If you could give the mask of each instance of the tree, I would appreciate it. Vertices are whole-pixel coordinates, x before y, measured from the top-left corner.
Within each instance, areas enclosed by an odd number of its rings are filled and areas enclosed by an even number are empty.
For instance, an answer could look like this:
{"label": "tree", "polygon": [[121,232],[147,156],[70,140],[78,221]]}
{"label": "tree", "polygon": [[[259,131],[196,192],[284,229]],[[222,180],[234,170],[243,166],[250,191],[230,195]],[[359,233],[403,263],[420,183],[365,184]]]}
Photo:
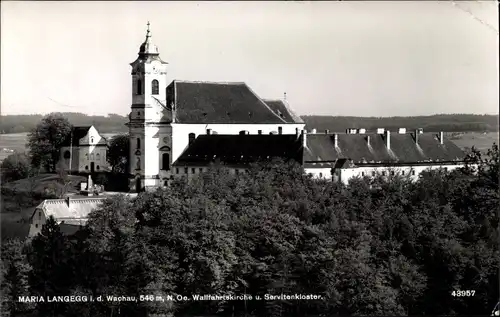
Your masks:
{"label": "tree", "polygon": [[27,146],[31,158],[31,162],[34,167],[42,167],[46,169],[50,172],[56,172],[56,165],[59,160],[60,148],[67,140],[71,133],[72,126],[67,119],[60,114],[56,113],[52,113],[44,117],[28,135],[28,141]]}
{"label": "tree", "polygon": [[[69,294],[75,279],[74,276],[74,267],[70,253],[70,245],[66,236],[61,233],[59,226],[51,215],[43,226],[41,232],[33,240],[31,246],[31,250],[28,256],[32,269],[30,276],[30,285],[34,295],[43,296],[57,296]],[[39,303],[38,308],[42,315],[63,314],[67,307],[65,303]]]}
{"label": "tree", "polygon": [[27,261],[24,251],[24,246],[23,242],[17,239],[5,241],[2,246],[2,270],[3,276],[1,281],[2,297],[2,316],[14,316],[18,313],[27,311],[33,308],[31,304],[22,303],[18,301],[18,296],[31,296],[28,281],[28,276],[31,268]]}
{"label": "tree", "polygon": [[129,168],[128,164],[130,143],[129,142],[129,134],[121,134],[113,137],[110,142],[108,149],[107,159],[111,166],[113,172],[118,173],[128,173]]}
{"label": "tree", "polygon": [[25,178],[29,177],[32,170],[29,157],[24,153],[15,153],[10,155],[2,161],[1,165],[3,181],[8,182],[14,181]]}

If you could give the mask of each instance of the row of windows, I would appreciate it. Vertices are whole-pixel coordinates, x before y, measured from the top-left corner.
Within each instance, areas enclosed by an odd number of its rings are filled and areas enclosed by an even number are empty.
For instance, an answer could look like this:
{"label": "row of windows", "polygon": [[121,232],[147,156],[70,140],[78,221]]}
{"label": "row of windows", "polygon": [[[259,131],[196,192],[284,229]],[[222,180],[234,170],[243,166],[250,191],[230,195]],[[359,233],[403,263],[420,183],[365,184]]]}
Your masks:
{"label": "row of windows", "polygon": [[[412,170],[410,174],[413,176],[417,175],[416,174],[416,171],[414,170]],[[377,173],[375,172],[377,171],[372,171],[371,174],[371,176],[375,177]],[[361,172],[361,177],[367,176],[367,173],[363,172]],[[382,176],[386,176],[386,171],[382,171],[381,174]],[[391,176],[395,176],[395,171],[391,171],[390,174]],[[404,176],[405,174],[405,170],[401,171],[401,175]],[[323,177],[323,173],[319,173],[319,177],[321,178]],[[447,169],[445,166],[444,170],[447,171]],[[310,175],[312,175],[311,172]]]}
{"label": "row of windows", "polygon": [[[188,174],[188,173],[192,174],[196,174],[198,170],[198,173],[203,173],[204,169],[202,167],[198,168],[191,167],[193,168],[184,167],[184,174]],[[176,168],[175,171],[176,174],[178,174],[180,173],[180,169],[178,168]],[[240,171],[239,169],[235,169],[235,174],[239,175]],[[244,170],[247,171],[248,173],[248,170]]]}
{"label": "row of windows", "polygon": [[[159,83],[156,79],[151,82],[151,94],[154,95],[158,95],[159,93]],[[137,95],[141,95],[143,94],[142,89],[143,85],[142,80],[138,79],[136,83],[136,93]]]}
{"label": "row of windows", "polygon": [[[94,160],[94,155],[92,152],[90,155],[90,159],[88,153],[85,153],[85,156],[87,160]],[[63,156],[65,159],[69,159],[70,157],[70,151],[65,151]],[[98,161],[100,161],[100,154],[98,153],[95,155],[95,159]],[[105,156],[103,153],[103,160],[105,160]]]}
{"label": "row of windows", "polygon": [[[95,156],[96,160],[99,161],[100,161],[100,155],[98,152]],[[90,160],[94,160],[94,155],[92,152],[90,155]],[[87,160],[89,160],[89,156],[87,152],[85,155]],[[104,157],[103,158],[104,160]]]}
{"label": "row of windows", "polygon": [[[100,170],[100,166],[98,164],[96,167],[96,170]],[[85,170],[88,170],[89,168],[89,167],[87,164],[85,167]]]}

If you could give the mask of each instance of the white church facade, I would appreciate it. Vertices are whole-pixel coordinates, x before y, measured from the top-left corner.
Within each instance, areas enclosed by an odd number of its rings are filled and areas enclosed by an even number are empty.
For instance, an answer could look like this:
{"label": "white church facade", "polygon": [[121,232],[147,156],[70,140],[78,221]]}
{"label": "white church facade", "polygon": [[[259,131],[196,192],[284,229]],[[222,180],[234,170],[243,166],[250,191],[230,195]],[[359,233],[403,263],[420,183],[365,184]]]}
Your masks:
{"label": "white church facade", "polygon": [[443,133],[425,133],[420,129],[415,129],[414,133],[409,133],[403,128],[393,133],[384,129],[370,132],[365,129],[350,129],[344,133],[317,132],[306,133],[304,121],[292,111],[286,100],[264,100],[243,82],[220,83],[173,80],[168,84],[167,77],[168,64],[160,58],[158,49],[152,42],[148,24],[146,38],[140,47],[137,59],[132,64],[132,102],[128,125],[130,137],[130,154],[129,159],[131,179],[130,187],[139,190],[165,185],[173,177],[192,177],[206,170],[209,165],[216,161],[221,162],[235,173],[245,170],[250,163],[277,158],[296,161],[301,164],[305,172],[317,178],[324,178],[345,183],[354,177],[374,176],[378,174],[389,176],[397,174],[406,175],[416,179],[422,171],[439,168],[451,170],[463,165],[465,153],[451,141],[445,139]]}

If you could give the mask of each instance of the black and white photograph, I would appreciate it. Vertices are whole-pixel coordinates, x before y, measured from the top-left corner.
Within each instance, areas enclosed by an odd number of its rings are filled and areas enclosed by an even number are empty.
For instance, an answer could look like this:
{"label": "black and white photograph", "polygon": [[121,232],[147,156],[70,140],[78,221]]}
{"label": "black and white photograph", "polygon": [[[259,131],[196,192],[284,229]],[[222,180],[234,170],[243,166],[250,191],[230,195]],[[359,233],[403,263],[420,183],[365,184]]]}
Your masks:
{"label": "black and white photograph", "polygon": [[497,0],[353,1],[1,1],[0,15],[0,185],[0,315],[28,317],[188,317],[473,316],[500,316],[499,65],[499,5]]}

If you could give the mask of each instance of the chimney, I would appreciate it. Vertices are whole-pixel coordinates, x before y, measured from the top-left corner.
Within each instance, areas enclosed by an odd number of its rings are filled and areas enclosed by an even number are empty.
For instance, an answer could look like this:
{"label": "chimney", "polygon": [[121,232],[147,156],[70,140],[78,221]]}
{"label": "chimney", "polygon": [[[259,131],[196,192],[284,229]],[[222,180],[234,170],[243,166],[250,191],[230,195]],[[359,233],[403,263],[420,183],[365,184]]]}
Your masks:
{"label": "chimney", "polygon": [[295,132],[296,136],[299,136],[299,129],[297,128],[296,127]]}
{"label": "chimney", "polygon": [[378,128],[377,130],[377,134],[384,134],[385,129],[383,128]]}
{"label": "chimney", "polygon": [[330,131],[327,129],[325,130],[325,134],[329,134]]}
{"label": "chimney", "polygon": [[419,141],[418,143],[419,139],[419,130],[417,129],[416,128],[414,138],[415,138],[415,142],[418,146]]}
{"label": "chimney", "polygon": [[399,128],[399,134],[405,134],[406,132],[406,128]]}
{"label": "chimney", "polygon": [[258,135],[262,135],[262,130],[258,130]]}
{"label": "chimney", "polygon": [[368,134],[366,137],[367,145],[370,146],[370,137]]}
{"label": "chimney", "polygon": [[439,140],[441,145],[443,144],[444,140],[444,134],[442,130],[440,133],[439,131]]}
{"label": "chimney", "polygon": [[390,149],[390,131],[388,130],[386,131],[385,132],[386,146],[389,151]]}
{"label": "chimney", "polygon": [[338,148],[338,134],[334,134],[334,144],[335,148]]}
{"label": "chimney", "polygon": [[282,127],[278,127],[278,134],[281,135],[282,135]]}
{"label": "chimney", "polygon": [[366,133],[366,129],[364,128],[360,128],[359,130],[358,128],[358,133],[361,134],[365,134]]}
{"label": "chimney", "polygon": [[307,132],[304,128],[304,130],[302,130],[301,135],[302,141],[302,145],[303,147],[307,147]]}
{"label": "chimney", "polygon": [[206,132],[207,135],[210,135],[211,133],[211,129],[207,129]]}
{"label": "chimney", "polygon": [[314,134],[318,131],[316,129],[312,129],[311,132],[313,134]]}

